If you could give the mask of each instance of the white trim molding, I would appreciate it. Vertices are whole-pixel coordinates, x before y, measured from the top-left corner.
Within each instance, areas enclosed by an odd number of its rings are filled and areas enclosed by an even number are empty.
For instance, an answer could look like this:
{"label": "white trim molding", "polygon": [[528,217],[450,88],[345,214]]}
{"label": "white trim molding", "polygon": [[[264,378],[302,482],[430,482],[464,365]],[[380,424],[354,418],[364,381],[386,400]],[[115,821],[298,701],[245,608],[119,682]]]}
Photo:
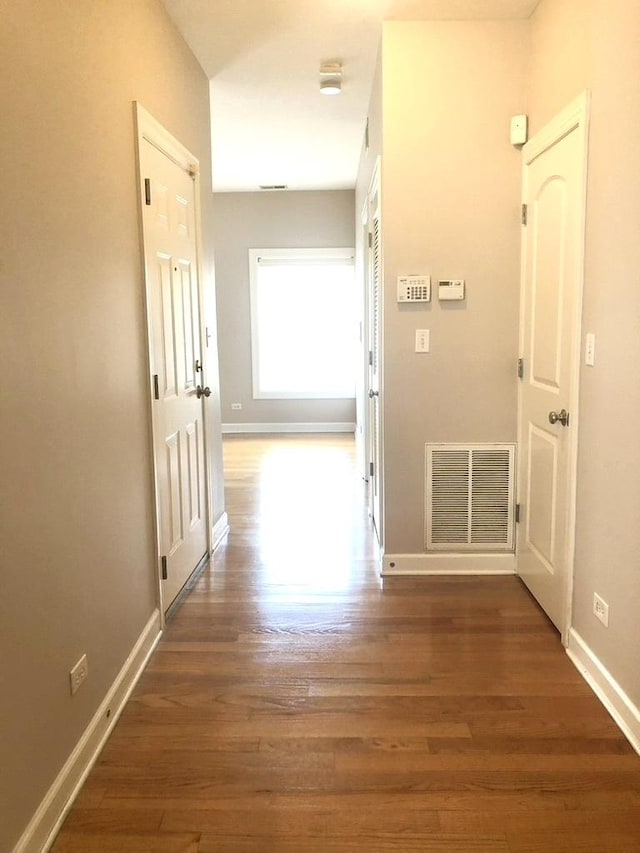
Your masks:
{"label": "white trim molding", "polygon": [[480,553],[476,554],[440,553],[435,554],[425,553],[416,554],[386,554],[382,557],[381,566],[381,572],[382,576],[403,575],[465,575],[469,576],[494,575],[512,575],[516,573],[515,555],[511,553]]}
{"label": "white trim molding", "polygon": [[569,640],[567,648],[567,655],[597,696],[634,749],[640,754],[640,710],[634,703],[579,634],[572,628],[569,632]]}
{"label": "white trim molding", "polygon": [[528,164],[561,139],[577,128],[581,128],[581,133],[586,147],[588,124],[590,116],[591,94],[590,90],[585,90],[575,98],[553,118],[530,140],[522,148],[524,162]]}
{"label": "white trim molding", "polygon": [[352,422],[293,422],[291,423],[230,423],[222,424],[222,434],[275,433],[355,433],[356,424]]}
{"label": "white trim molding", "polygon": [[50,848],[65,818],[120,715],[161,636],[160,612],[155,609],[104,699],[47,793],[14,849],[13,853],[46,853]]}
{"label": "white trim molding", "polygon": [[225,510],[213,526],[212,533],[212,543],[211,550],[213,554],[230,530],[228,514]]}

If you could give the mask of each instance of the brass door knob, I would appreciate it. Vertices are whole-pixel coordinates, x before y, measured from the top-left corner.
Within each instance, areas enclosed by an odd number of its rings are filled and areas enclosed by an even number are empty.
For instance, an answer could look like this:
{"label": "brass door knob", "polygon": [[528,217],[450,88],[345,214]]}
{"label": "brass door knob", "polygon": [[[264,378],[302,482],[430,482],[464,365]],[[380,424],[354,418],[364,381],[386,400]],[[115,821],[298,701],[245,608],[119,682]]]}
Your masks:
{"label": "brass door knob", "polygon": [[569,423],[569,414],[564,408],[559,412],[551,411],[548,416],[549,422],[553,425],[559,422],[563,426],[567,426]]}

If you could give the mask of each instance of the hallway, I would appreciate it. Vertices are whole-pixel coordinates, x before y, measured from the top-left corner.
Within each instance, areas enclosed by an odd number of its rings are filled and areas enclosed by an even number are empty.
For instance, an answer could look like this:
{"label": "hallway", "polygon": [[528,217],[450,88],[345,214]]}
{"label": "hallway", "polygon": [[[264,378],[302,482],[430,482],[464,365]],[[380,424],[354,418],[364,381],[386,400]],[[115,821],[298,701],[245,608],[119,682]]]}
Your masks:
{"label": "hallway", "polygon": [[225,440],[225,473],[231,534],[215,556],[215,571],[202,573],[174,616],[111,737],[69,815],[53,849],[57,853],[116,853],[337,853],[391,851],[590,853],[640,851],[640,760],[565,655],[555,630],[516,578],[392,578],[382,583],[377,573],[363,487],[356,472],[351,436],[283,436],[275,438],[233,437]]}

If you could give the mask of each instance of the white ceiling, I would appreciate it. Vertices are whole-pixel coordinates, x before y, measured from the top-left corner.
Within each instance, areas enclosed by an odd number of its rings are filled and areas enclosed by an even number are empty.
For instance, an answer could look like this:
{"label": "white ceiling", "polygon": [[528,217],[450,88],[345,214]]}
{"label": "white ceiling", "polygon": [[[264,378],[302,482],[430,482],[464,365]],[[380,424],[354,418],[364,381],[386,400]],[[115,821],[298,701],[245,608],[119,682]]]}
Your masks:
{"label": "white ceiling", "polygon": [[[165,7],[211,80],[213,181],[215,191],[256,191],[262,185],[284,184],[290,189],[342,189],[354,187],[374,73],[382,19],[417,20],[507,19],[529,17],[539,0],[163,0]],[[343,92],[335,97],[319,94],[319,65],[331,60],[343,63]]]}

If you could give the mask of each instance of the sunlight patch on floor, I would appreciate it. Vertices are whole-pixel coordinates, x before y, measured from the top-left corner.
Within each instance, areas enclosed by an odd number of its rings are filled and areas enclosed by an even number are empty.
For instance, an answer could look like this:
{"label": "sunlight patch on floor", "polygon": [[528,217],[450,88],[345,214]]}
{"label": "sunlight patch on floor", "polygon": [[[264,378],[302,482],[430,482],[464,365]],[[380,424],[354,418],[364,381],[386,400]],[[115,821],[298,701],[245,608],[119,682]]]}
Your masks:
{"label": "sunlight patch on floor", "polygon": [[274,449],[264,458],[259,481],[260,498],[258,511],[259,549],[264,568],[264,580],[268,583],[293,587],[337,591],[346,590],[352,585],[353,555],[362,550],[363,540],[358,519],[361,503],[352,455],[341,448],[305,448],[287,447]]}

